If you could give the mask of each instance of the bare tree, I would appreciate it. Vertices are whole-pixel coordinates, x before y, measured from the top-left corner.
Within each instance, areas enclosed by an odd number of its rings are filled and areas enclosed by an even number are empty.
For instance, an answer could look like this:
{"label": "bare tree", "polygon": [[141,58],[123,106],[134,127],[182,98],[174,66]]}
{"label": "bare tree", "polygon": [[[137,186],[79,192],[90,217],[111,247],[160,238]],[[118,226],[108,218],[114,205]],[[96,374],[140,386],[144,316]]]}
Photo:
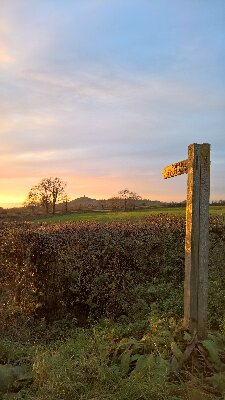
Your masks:
{"label": "bare tree", "polygon": [[122,201],[120,197],[116,196],[113,197],[108,200],[108,203],[113,211],[117,211],[121,209],[121,201]]}
{"label": "bare tree", "polygon": [[130,204],[133,210],[135,209],[135,205],[137,200],[141,200],[141,196],[139,195],[135,192],[130,192],[129,195],[128,201]]}
{"label": "bare tree", "polygon": [[127,209],[128,203],[132,201],[133,205],[132,207],[134,210],[135,206],[135,200],[137,200],[141,199],[141,195],[140,197],[137,193],[133,192],[130,191],[130,190],[126,188],[118,192],[120,196],[124,201],[124,211],[128,210]]}
{"label": "bare tree", "polygon": [[120,196],[120,198],[124,199],[124,211],[128,210],[127,209],[127,200],[129,197],[129,193],[130,193],[129,189],[125,188],[127,189],[124,189],[118,192],[118,193]]}
{"label": "bare tree", "polygon": [[68,211],[68,203],[70,200],[70,199],[66,193],[64,194],[66,195],[62,196],[62,199],[65,209],[66,214]]}
{"label": "bare tree", "polygon": [[32,213],[35,213],[35,210],[40,206],[40,202],[39,198],[38,193],[35,186],[31,188],[26,199],[25,200],[23,204],[25,208],[26,207],[27,207],[31,209]]}
{"label": "bare tree", "polygon": [[56,203],[64,198],[66,194],[65,191],[66,183],[61,180],[61,179],[57,177],[53,178],[51,177],[42,179],[38,185],[32,187],[25,202],[28,205],[40,205],[45,208],[47,214],[51,205],[52,208],[52,213],[55,214]]}

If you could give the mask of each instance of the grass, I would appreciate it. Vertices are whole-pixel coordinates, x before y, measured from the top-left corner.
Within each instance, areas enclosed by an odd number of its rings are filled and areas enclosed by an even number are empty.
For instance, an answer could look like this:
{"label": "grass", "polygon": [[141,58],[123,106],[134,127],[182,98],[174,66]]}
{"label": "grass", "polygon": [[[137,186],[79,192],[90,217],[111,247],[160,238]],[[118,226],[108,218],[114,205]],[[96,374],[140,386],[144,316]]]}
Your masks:
{"label": "grass", "polygon": [[[144,320],[133,323],[120,323],[105,319],[85,329],[81,328],[74,329],[70,337],[47,343],[27,343],[21,347],[19,353],[14,342],[3,342],[4,351],[10,353],[11,362],[18,365],[26,366],[27,373],[33,376],[33,383],[23,387],[18,393],[5,394],[1,399],[22,400],[150,400],[215,400],[222,399],[225,392],[225,381],[222,374],[215,373],[215,367],[212,360],[208,358],[208,363],[214,373],[210,379],[202,375],[202,371],[190,371],[186,368],[186,375],[180,371],[179,376],[172,375],[170,361],[171,353],[171,342],[179,325],[173,318],[162,318],[153,312]],[[211,350],[212,355],[219,350],[213,341],[224,343],[225,336],[211,336]],[[43,331],[43,340],[47,331]],[[0,348],[3,341],[0,337]],[[220,364],[223,371],[224,364]]]}
{"label": "grass", "polygon": [[[105,223],[115,221],[131,221],[135,222],[139,220],[143,219],[148,216],[155,215],[160,213],[165,214],[181,216],[185,216],[186,211],[185,207],[175,208],[166,208],[160,207],[147,210],[128,211],[126,212],[120,211],[116,212],[106,211],[79,212],[71,214],[67,214],[51,216],[44,218],[37,219],[34,221],[42,223],[44,222],[49,224],[54,223],[60,223],[76,221],[81,222],[90,222]],[[225,206],[210,206],[210,215],[221,215],[225,220]]]}

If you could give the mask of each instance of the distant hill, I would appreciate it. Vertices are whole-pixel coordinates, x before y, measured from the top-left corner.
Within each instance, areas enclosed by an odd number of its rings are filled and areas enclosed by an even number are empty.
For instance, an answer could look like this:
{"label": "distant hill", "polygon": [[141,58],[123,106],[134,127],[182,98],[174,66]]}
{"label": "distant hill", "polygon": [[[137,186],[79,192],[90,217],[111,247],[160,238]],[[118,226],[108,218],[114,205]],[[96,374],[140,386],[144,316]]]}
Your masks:
{"label": "distant hill", "polygon": [[[56,212],[62,213],[66,212],[70,212],[82,210],[105,210],[120,211],[124,209],[124,200],[116,196],[109,199],[103,199],[97,200],[84,195],[80,197],[67,202],[63,202],[56,205]],[[137,200],[127,199],[127,210],[142,209],[147,209],[165,207],[185,207],[187,201],[177,202],[162,202],[158,200],[142,199]],[[37,207],[33,210],[28,207],[17,207],[6,209],[0,206],[0,216],[4,217],[4,214],[16,215],[33,214],[38,214],[46,212],[42,207]],[[220,200],[220,201],[212,203],[214,205],[221,205],[225,204],[225,201]]]}
{"label": "distant hill", "polygon": [[[103,199],[99,200],[90,198],[86,196],[83,196],[68,202],[67,207],[68,211],[83,209],[109,210],[113,209],[115,210],[119,210],[124,208],[124,199],[120,199],[116,197],[108,199]],[[155,200],[143,199],[141,200],[128,200],[128,209],[130,204],[131,209],[138,208],[147,208],[164,206],[162,202]],[[64,204],[56,206],[60,209]]]}
{"label": "distant hill", "polygon": [[98,206],[99,202],[99,200],[93,199],[86,196],[83,196],[76,199],[72,200],[69,202],[68,203],[68,207],[71,208],[89,208],[89,207],[91,208],[95,206]]}

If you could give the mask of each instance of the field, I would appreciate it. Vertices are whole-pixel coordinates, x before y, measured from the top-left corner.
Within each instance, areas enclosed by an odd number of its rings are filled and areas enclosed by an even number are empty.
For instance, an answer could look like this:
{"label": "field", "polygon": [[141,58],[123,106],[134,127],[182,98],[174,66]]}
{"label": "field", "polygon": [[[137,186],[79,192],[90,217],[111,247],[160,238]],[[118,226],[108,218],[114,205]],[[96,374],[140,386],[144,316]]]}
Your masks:
{"label": "field", "polygon": [[[155,208],[148,210],[144,210],[121,212],[104,211],[86,212],[79,212],[71,214],[57,215],[44,218],[37,218],[36,220],[37,222],[56,223],[60,223],[72,221],[79,221],[90,222],[92,221],[102,223],[110,222],[115,221],[137,221],[145,218],[148,216],[160,214],[165,214],[181,216],[185,216],[186,211],[185,207],[179,208],[165,208]],[[210,215],[216,215],[225,216],[225,206],[210,206]]]}
{"label": "field", "polygon": [[[208,317],[209,333],[208,339],[193,346],[193,337],[182,330],[184,262],[185,209],[163,209],[158,210],[117,213],[98,212],[57,216],[43,220],[48,223],[8,222],[0,223],[0,283],[1,287],[0,318],[0,399],[23,400],[205,400],[224,399],[225,387],[225,227],[223,218],[225,207],[211,207],[210,212],[209,298],[209,313]],[[184,355],[191,349],[189,358]]]}

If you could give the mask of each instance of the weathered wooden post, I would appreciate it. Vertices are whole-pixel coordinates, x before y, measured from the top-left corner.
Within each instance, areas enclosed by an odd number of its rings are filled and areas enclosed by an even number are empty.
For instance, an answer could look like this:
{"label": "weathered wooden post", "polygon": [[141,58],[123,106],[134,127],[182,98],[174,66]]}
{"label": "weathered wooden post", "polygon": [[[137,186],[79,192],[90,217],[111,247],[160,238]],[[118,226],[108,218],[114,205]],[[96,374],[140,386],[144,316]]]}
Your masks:
{"label": "weathered wooden post", "polygon": [[208,237],[209,233],[208,222],[208,213],[210,186],[210,144],[197,144],[195,143],[188,146],[188,159],[171,165],[164,168],[163,175],[165,179],[185,173],[188,173],[187,187],[186,224],[185,255],[185,271],[184,294],[184,328],[192,333],[196,332],[199,339],[204,339],[207,335],[207,317],[208,257]]}

